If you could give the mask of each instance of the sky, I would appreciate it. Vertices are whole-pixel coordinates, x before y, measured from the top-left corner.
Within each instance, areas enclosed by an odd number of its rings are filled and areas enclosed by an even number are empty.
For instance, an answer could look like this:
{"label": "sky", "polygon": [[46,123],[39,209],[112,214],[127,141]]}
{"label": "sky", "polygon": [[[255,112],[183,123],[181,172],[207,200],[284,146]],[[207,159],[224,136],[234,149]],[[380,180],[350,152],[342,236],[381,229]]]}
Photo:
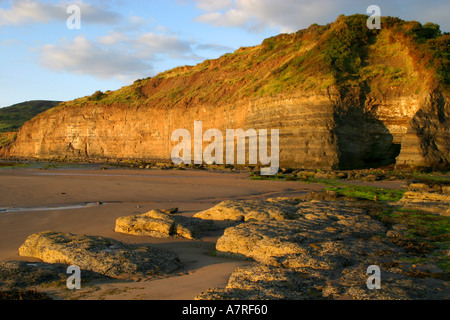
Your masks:
{"label": "sky", "polygon": [[24,0],[0,0],[0,107],[31,100],[53,100],[66,101],[89,95],[97,91],[116,90],[139,79],[154,76],[161,72],[183,65],[195,65],[207,59],[214,59],[240,48],[261,44],[264,39],[282,33],[290,33],[309,27],[312,23],[325,24],[335,21],[339,15],[368,14],[367,9],[370,5],[379,5],[382,16],[391,16],[423,23],[434,22],[440,25],[442,31],[450,32],[450,1],[404,0],[226,0],[106,0],[88,1],[54,0],[50,1]]}

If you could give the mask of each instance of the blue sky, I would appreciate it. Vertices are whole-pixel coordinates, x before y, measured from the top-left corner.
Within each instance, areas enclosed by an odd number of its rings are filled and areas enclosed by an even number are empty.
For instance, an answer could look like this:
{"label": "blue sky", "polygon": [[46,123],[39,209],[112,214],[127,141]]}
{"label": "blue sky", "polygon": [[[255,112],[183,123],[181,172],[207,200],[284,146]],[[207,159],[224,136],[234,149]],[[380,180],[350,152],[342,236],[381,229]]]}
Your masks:
{"label": "blue sky", "polygon": [[[440,24],[442,31],[450,31],[450,1],[398,0],[385,1],[377,0],[363,1],[351,0],[146,0],[125,1],[121,0],[74,1],[68,0],[39,1],[35,0],[0,0],[0,108],[28,100],[70,100],[89,95],[98,90],[116,90],[140,78],[148,77],[180,65],[194,65],[206,59],[213,59],[244,46],[259,45],[265,38],[281,33],[293,32],[307,27],[313,23],[325,24],[334,21],[341,14],[366,13],[368,6],[374,4],[380,6],[382,16],[395,16],[405,20],[414,20],[424,23],[430,21]],[[69,29],[66,23],[71,14],[66,11],[71,4],[80,7],[81,29]]]}

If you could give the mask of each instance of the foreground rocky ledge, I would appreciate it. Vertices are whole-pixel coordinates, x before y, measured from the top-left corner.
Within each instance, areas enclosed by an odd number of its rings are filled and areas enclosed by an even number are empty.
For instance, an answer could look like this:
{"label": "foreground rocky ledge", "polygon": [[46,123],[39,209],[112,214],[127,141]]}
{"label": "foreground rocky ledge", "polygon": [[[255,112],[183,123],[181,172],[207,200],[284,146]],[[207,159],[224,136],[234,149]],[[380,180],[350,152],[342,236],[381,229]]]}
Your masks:
{"label": "foreground rocky ledge", "polygon": [[[0,262],[0,291],[5,291],[32,288],[39,285],[60,287],[66,285],[68,275],[67,272],[68,265],[56,263],[35,262],[19,261],[7,261],[3,262]],[[109,278],[88,270],[83,270],[81,282],[91,281],[97,279],[109,279]]]}
{"label": "foreground rocky ledge", "polygon": [[97,236],[85,236],[72,234],[47,231],[29,236],[25,242],[19,249],[19,254],[22,256],[38,258],[47,263],[58,263],[70,265],[76,265],[84,270],[89,270],[103,275],[117,278],[121,278],[138,274],[147,276],[171,273],[180,268],[180,263],[176,255],[170,252],[146,246],[140,247],[126,244],[116,240]]}
{"label": "foreground rocky ledge", "polygon": [[382,270],[381,290],[369,290],[366,284],[368,277],[366,265],[353,266],[332,271],[318,270],[307,268],[299,269],[275,267],[257,263],[248,266],[237,268],[233,271],[226,288],[215,288],[207,291],[194,298],[198,300],[309,300],[325,299],[335,300],[346,299],[369,300],[443,300],[448,299],[449,286],[444,281],[437,279],[425,279],[408,275],[401,267],[395,266],[386,271],[382,268],[388,268],[387,264],[381,265]]}
{"label": "foreground rocky ledge", "polygon": [[[393,243],[387,233],[391,231],[379,221],[372,218],[357,202],[333,201],[304,201],[293,199],[271,199],[267,201],[228,201],[197,215],[213,219],[234,219],[238,213],[243,215],[236,225],[226,229],[223,236],[218,239],[216,246],[217,254],[256,261],[248,265],[234,270],[225,288],[213,288],[197,296],[197,300],[236,299],[448,299],[450,288],[448,274],[432,263],[415,264],[410,261],[417,261],[417,256],[412,256],[401,247]],[[367,268],[373,264],[381,268],[381,290],[369,290],[367,286],[368,277]],[[270,212],[274,213],[274,208],[280,209],[269,220]]]}

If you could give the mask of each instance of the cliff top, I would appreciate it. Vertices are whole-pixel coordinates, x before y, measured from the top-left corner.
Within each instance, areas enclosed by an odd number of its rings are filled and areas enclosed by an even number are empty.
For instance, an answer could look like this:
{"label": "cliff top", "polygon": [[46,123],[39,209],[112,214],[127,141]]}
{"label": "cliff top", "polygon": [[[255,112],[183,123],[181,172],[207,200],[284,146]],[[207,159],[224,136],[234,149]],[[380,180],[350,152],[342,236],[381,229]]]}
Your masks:
{"label": "cliff top", "polygon": [[392,91],[412,94],[421,92],[425,89],[439,89],[447,92],[450,83],[449,66],[449,49],[450,35],[441,33],[439,26],[433,23],[422,24],[391,17],[382,17],[382,28],[371,30],[366,27],[367,15],[340,15],[335,22],[321,26],[316,24],[292,34],[282,34],[264,40],[262,44],[254,47],[244,47],[214,60],[207,60],[195,66],[182,66],[161,73],[153,77],[136,80],[132,85],[124,87],[116,91],[96,92],[92,95],[61,104],[61,106],[80,105],[87,103],[110,105],[115,103],[159,106],[166,107],[196,103],[207,103],[228,102],[289,93],[328,93],[331,87],[340,89],[357,86],[366,90],[378,92]]}

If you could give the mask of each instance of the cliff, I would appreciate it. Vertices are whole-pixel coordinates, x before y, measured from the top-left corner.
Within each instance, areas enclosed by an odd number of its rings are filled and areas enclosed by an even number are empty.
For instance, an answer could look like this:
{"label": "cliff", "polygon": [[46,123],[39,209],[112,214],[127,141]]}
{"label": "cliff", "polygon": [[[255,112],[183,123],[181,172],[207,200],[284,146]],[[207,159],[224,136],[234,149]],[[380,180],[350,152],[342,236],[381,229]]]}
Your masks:
{"label": "cliff", "polygon": [[134,84],[115,91],[97,92],[91,96],[64,103],[35,117],[21,128],[14,143],[0,151],[4,157],[47,158],[153,159],[170,160],[172,148],[178,143],[170,141],[172,132],[177,129],[186,129],[194,133],[194,121],[203,121],[203,131],[213,128],[224,132],[228,129],[280,129],[280,165],[307,168],[327,168],[342,169],[376,167],[393,164],[411,166],[448,167],[450,160],[450,125],[448,56],[450,35],[441,34],[438,25],[404,21],[396,18],[382,18],[382,30],[369,30],[366,26],[367,15],[339,16],[334,23],[323,26],[315,25],[293,34],[284,34],[267,39],[259,46],[243,48],[214,60],[208,60],[195,66],[178,67],[151,78],[137,80]]}

